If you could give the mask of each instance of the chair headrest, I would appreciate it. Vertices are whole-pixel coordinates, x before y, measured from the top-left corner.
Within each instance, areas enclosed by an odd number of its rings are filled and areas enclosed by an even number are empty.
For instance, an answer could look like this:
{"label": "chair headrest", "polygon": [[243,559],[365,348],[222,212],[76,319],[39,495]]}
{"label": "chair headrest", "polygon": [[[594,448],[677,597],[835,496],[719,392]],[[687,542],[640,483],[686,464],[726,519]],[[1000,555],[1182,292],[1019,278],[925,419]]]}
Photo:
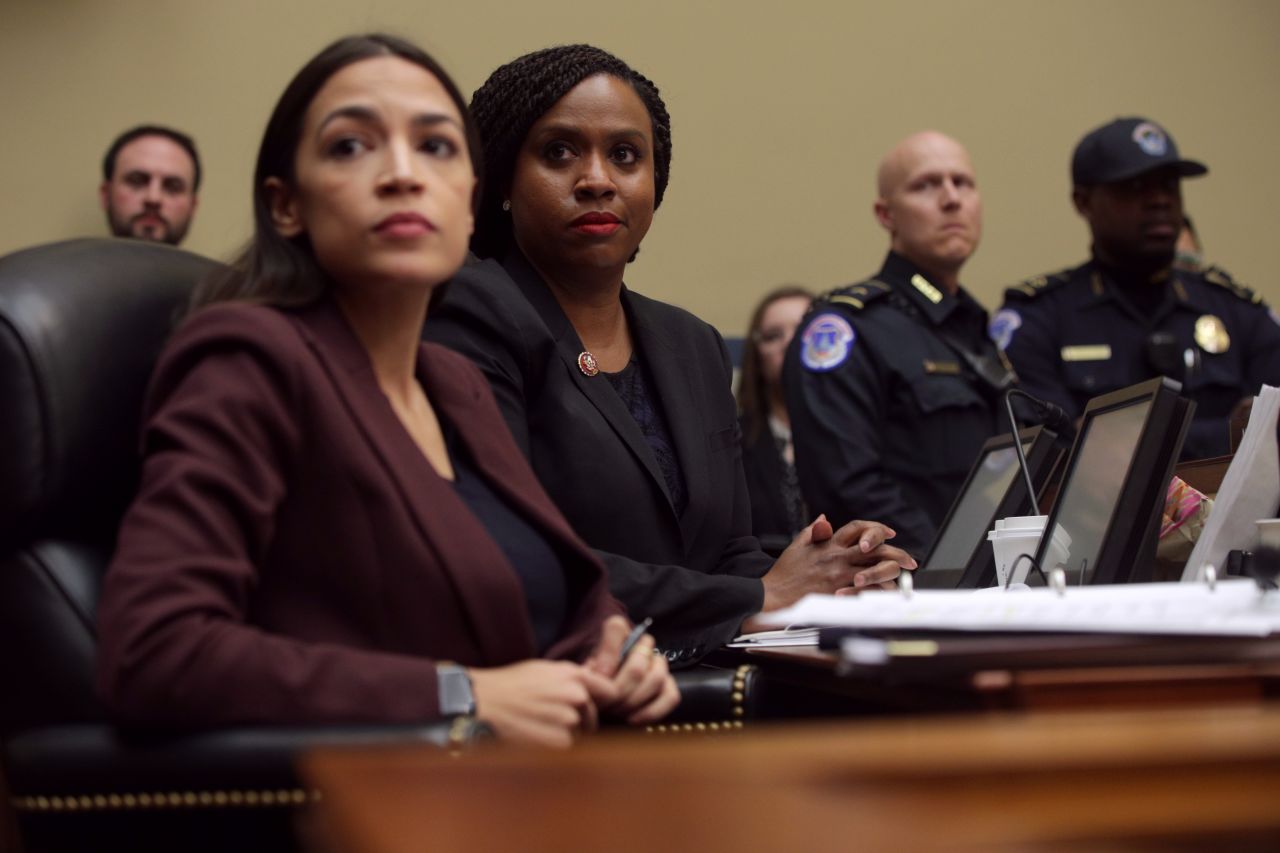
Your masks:
{"label": "chair headrest", "polygon": [[135,488],[138,469],[138,430],[143,396],[156,359],[198,281],[220,266],[216,262],[166,245],[129,239],[98,238],[66,241],[23,250],[0,258],[0,445],[0,541],[54,534],[61,536],[93,535],[113,529]]}

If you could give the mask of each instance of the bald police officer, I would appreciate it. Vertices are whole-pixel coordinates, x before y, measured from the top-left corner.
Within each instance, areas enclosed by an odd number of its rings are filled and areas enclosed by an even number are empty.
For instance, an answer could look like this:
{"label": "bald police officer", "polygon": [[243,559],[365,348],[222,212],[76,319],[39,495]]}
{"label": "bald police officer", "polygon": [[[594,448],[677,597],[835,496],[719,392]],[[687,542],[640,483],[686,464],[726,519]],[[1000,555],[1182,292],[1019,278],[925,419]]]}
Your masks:
{"label": "bald police officer", "polygon": [[791,418],[797,470],[804,498],[812,511],[825,513],[836,526],[854,518],[878,518],[898,532],[894,544],[923,557],[983,442],[999,430],[996,414],[999,394],[1013,380],[986,334],[987,313],[959,284],[960,271],[981,237],[981,200],[968,153],[956,140],[931,130],[906,137],[881,161],[874,213],[890,236],[890,251],[881,270],[872,279],[830,292],[818,300],[790,345],[784,368],[784,385]]}
{"label": "bald police officer", "polygon": [[1004,307],[992,318],[991,335],[1012,362],[1024,390],[1060,405],[1075,418],[1091,398],[1161,374],[1179,380],[1197,408],[1182,454],[1186,460],[1228,453],[1228,419],[1234,407],[1265,384],[1280,383],[1280,325],[1258,296],[1216,267],[1195,271],[1174,268],[1175,248],[1183,220],[1181,179],[1206,174],[1205,164],[1181,157],[1171,135],[1158,124],[1142,117],[1120,118],[1088,133],[1076,147],[1071,165],[1074,207],[1087,222],[1092,236],[1092,258],[1081,266],[1028,280],[1006,291]]}

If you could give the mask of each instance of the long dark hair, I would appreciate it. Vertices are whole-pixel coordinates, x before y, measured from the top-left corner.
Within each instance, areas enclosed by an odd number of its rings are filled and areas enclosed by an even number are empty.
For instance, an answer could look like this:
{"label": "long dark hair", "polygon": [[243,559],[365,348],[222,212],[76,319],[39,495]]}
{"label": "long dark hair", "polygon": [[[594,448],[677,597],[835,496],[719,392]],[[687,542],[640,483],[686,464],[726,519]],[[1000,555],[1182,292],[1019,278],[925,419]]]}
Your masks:
{"label": "long dark hair", "polygon": [[814,295],[807,289],[798,285],[784,285],[765,295],[752,313],[744,346],[737,398],[738,406],[744,421],[744,444],[753,444],[767,425],[770,411],[770,397],[761,366],[758,338],[763,315],[772,304],[783,299],[801,297],[812,300]]}
{"label": "long dark hair", "polygon": [[483,161],[479,141],[465,101],[457,86],[436,60],[412,43],[390,35],[376,33],[342,38],[323,49],[300,70],[283,92],[268,122],[258,153],[252,187],[254,235],[228,271],[203,281],[193,294],[192,308],[227,300],[253,301],[280,306],[304,305],[321,297],[330,287],[328,276],[318,266],[307,234],[287,239],[277,232],[271,214],[270,197],[265,186],[268,178],[274,177],[292,186],[294,182],[294,164],[306,111],[319,90],[336,72],[358,61],[385,56],[399,57],[425,69],[438,79],[462,116],[469,154],[478,185],[472,201],[473,211],[479,195]]}
{"label": "long dark hair", "polygon": [[471,109],[484,149],[484,173],[490,178],[480,200],[471,248],[480,258],[501,257],[513,244],[511,216],[501,209],[510,188],[517,156],[533,124],[581,81],[598,74],[607,74],[629,83],[645,105],[653,126],[654,146],[655,208],[660,205],[668,182],[671,157],[671,126],[669,114],[655,84],[615,56],[595,46],[579,44],[553,47],[526,54],[496,69],[472,97]]}

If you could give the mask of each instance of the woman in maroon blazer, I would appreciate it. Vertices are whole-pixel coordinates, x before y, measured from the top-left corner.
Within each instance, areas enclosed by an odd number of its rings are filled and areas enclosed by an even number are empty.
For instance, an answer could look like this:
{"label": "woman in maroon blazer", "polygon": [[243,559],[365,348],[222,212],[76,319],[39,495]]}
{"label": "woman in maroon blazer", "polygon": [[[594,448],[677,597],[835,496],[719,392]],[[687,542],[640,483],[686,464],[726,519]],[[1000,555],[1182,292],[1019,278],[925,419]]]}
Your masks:
{"label": "woman in maroon blazer", "polygon": [[134,721],[195,725],[252,722],[412,722],[471,712],[511,739],[562,745],[605,710],[639,723],[661,717],[679,700],[673,682],[647,637],[618,665],[627,623],[607,590],[602,568],[552,505],[507,430],[484,378],[465,358],[418,340],[431,292],[461,266],[472,227],[478,150],[463,99],[440,67],[416,47],[387,36],[342,39],[317,55],[286,88],[267,127],[254,175],[255,238],[230,275],[197,293],[198,309],[165,349],[151,383],[145,416],[143,484],[123,524],[99,609],[101,690],[119,715]]}

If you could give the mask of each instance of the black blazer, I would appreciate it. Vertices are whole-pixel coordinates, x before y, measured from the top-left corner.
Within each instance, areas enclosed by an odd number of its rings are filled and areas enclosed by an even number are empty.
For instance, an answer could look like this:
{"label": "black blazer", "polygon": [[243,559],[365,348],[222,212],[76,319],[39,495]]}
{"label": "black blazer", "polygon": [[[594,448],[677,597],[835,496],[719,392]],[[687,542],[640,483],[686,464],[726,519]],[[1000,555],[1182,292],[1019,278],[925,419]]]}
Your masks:
{"label": "black blazer", "polygon": [[761,578],[773,563],[750,532],[750,510],[741,462],[729,357],[717,331],[687,312],[623,289],[622,300],[637,350],[652,379],[650,391],[659,397],[689,494],[685,511],[677,517],[658,463],[636,422],[605,376],[588,377],[577,367],[583,344],[546,284],[518,252],[501,265],[493,260],[467,265],[449,285],[426,323],[424,337],[463,352],[484,371],[512,431],[547,491],[579,535],[598,552],[608,568],[611,590],[637,620],[653,616],[655,637],[674,662],[691,661],[733,637],[744,618],[759,611],[764,600]]}

